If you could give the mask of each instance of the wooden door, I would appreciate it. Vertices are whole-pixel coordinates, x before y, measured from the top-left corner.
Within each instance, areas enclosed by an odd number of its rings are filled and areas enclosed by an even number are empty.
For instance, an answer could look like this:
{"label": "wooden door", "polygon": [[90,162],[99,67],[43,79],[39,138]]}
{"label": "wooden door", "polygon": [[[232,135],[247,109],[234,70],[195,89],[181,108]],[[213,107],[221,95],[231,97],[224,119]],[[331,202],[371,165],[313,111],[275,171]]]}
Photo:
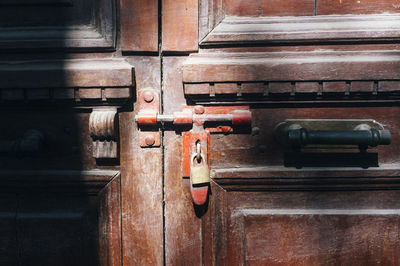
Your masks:
{"label": "wooden door", "polygon": [[[163,33],[162,46],[165,50],[162,68],[163,112],[169,114],[180,110],[182,104],[211,106],[250,106],[253,118],[251,132],[241,134],[211,135],[210,159],[211,163],[211,193],[205,214],[198,214],[192,202],[189,179],[182,179],[181,151],[182,135],[166,128],[164,139],[165,264],[173,265],[399,265],[399,185],[398,150],[399,112],[397,94],[400,89],[398,39],[399,16],[398,1],[278,1],[207,0],[199,2],[199,16],[190,16],[196,0],[178,4],[163,0]],[[358,149],[351,150],[318,148],[297,153],[279,144],[274,135],[274,127],[288,119],[374,119],[392,133],[391,145],[368,149],[368,155],[361,158]],[[198,32],[198,39],[188,38]],[[375,158],[365,167],[368,158]]]}
{"label": "wooden door", "polygon": [[[398,0],[372,1],[281,1],[207,0],[163,1],[115,0],[2,0],[0,4],[0,118],[0,176],[2,183],[0,201],[0,265],[11,265],[378,265],[399,265],[399,200],[398,133],[400,77]],[[139,90],[149,89],[159,95],[159,113],[170,114],[182,110],[181,105],[214,107],[251,108],[252,126],[234,134],[211,134],[210,148],[211,188],[208,202],[203,206],[194,206],[190,192],[190,180],[182,175],[182,137],[184,129],[165,124],[152,128],[161,136],[160,141],[142,145],[141,138],[144,129],[134,121],[141,108]],[[392,133],[392,144],[369,149],[366,156],[353,149],[344,157],[327,149],[298,154],[281,146],[274,137],[274,127],[287,119],[373,119]]]}
{"label": "wooden door", "polygon": [[0,1],[0,120],[0,177],[1,181],[0,212],[0,265],[122,265],[121,206],[121,177],[119,155],[118,112],[125,106],[129,106],[133,93],[133,66],[120,56],[114,56],[117,52],[117,11],[120,7],[115,1],[57,0],[27,0],[9,1]]}

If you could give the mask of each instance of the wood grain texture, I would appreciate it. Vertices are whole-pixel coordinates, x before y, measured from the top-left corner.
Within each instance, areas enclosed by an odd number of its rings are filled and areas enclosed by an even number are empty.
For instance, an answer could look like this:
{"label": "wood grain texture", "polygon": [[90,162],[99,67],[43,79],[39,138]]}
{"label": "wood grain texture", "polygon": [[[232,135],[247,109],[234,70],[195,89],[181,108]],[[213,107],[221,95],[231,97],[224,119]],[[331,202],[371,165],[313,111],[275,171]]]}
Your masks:
{"label": "wood grain texture", "polygon": [[[200,228],[201,224],[201,220],[196,217],[190,193],[190,188],[189,179],[182,179],[181,156],[182,152],[181,141],[182,137],[173,131],[165,131],[164,137],[165,153],[164,158],[165,172],[165,247],[166,265],[197,265],[201,264],[202,258],[202,237]],[[167,88],[163,91],[164,113],[170,113],[181,110],[181,106],[185,101],[182,91],[182,86],[181,77],[178,70],[181,66],[185,58],[183,57],[169,57],[164,59],[163,74],[164,72],[163,88]]]}
{"label": "wood grain texture", "polygon": [[378,91],[389,92],[391,92],[400,91],[400,81],[380,81],[378,84]]}
{"label": "wood grain texture", "polygon": [[247,82],[225,83],[220,82],[200,83],[188,83],[184,84],[185,92],[186,96],[196,103],[203,104],[211,100],[226,103],[237,100],[245,103],[256,102],[270,102],[277,101],[289,103],[294,103],[299,100],[310,103],[323,102],[330,103],[371,101],[388,102],[399,102],[399,83],[397,80],[389,81],[372,80],[368,81],[293,81],[289,82],[269,81],[256,82]]}
{"label": "wood grain texture", "polygon": [[225,11],[227,15],[240,16],[304,16],[308,15],[309,16],[314,15],[315,4],[314,0],[303,0],[299,1],[293,0],[284,1],[276,0],[256,0],[252,1],[236,0],[225,0]]}
{"label": "wood grain texture", "polygon": [[208,0],[204,1],[199,1],[199,40],[201,40],[223,19],[225,15],[224,8],[224,0]]}
{"label": "wood grain texture", "polygon": [[350,92],[372,92],[375,90],[375,86],[374,82],[368,81],[355,81],[351,82]]}
{"label": "wood grain texture", "polygon": [[[214,182],[226,190],[231,191],[251,191],[255,190],[276,191],[310,191],[314,190],[323,191],[328,191],[339,190],[343,191],[354,190],[372,190],[395,189],[400,188],[400,166],[397,164],[382,164],[377,168],[363,169],[359,167],[320,167],[296,169],[295,167],[273,166],[266,166],[252,167],[243,165],[240,169],[236,168],[218,168],[213,170],[212,174]],[[325,155],[320,152],[320,156]]]}
{"label": "wood grain texture", "polygon": [[[120,195],[119,172],[110,170],[84,171],[45,171],[0,171],[3,193],[0,201],[9,205],[1,208],[1,221],[3,233],[0,241],[6,241],[0,252],[2,256],[0,260],[5,263],[21,263],[25,265],[53,265],[56,260],[61,265],[69,265],[79,263],[87,265],[121,265],[121,250]],[[14,219],[7,219],[12,212]]]}
{"label": "wood grain texture", "polygon": [[61,103],[67,105],[88,106],[95,105],[100,103],[121,106],[132,98],[132,87],[120,88],[116,87],[112,88],[41,88],[19,89],[0,89],[0,98],[3,102],[3,106],[11,106],[16,104],[29,103],[35,105],[43,105],[43,103],[49,105],[54,105],[55,102]]}
{"label": "wood grain texture", "polygon": [[399,255],[396,250],[398,242],[396,236],[400,229],[398,225],[400,218],[398,209],[390,210],[331,210],[327,209],[301,210],[280,209],[276,210],[263,210],[245,209],[241,211],[245,233],[242,239],[244,251],[244,261],[250,265],[270,265],[283,263],[300,265],[339,264],[365,265],[372,264],[391,264],[399,260]]}
{"label": "wood grain texture", "polygon": [[184,0],[180,1],[170,0],[162,0],[162,23],[163,27],[162,34],[162,51],[187,52],[197,51],[198,47],[198,18],[199,14],[198,7],[198,0]]}
{"label": "wood grain texture", "polygon": [[294,87],[291,82],[270,82],[268,85],[268,93],[273,94],[289,94],[293,92]]}
{"label": "wood grain texture", "polygon": [[122,265],[122,256],[121,213],[121,177],[119,173],[118,176],[111,181],[100,193],[99,206],[99,230],[100,234],[99,241],[99,258],[101,266],[116,265]]}
{"label": "wood grain texture", "polygon": [[295,85],[295,92],[300,94],[305,93],[310,93],[317,94],[319,91],[320,93],[320,86],[318,82],[296,82]]}
{"label": "wood grain texture", "polygon": [[369,0],[342,0],[338,1],[324,0],[317,0],[317,7],[316,14],[319,15],[344,14],[367,14],[390,13],[396,13],[400,12],[400,1],[396,0],[383,0],[379,1]]}
{"label": "wood grain texture", "polygon": [[210,221],[204,224],[204,234],[208,236],[204,254],[212,254],[211,263],[221,265],[235,265],[239,264],[260,265],[318,265],[325,264],[332,265],[339,264],[374,265],[380,263],[391,265],[396,263],[398,259],[397,246],[399,241],[396,237],[398,231],[399,205],[395,199],[399,195],[397,191],[384,191],[320,192],[316,191],[304,192],[276,192],[272,193],[254,192],[228,192],[215,185],[213,189],[213,197],[211,201],[210,211],[212,215]]}
{"label": "wood grain texture", "polygon": [[52,88],[75,87],[111,87],[115,86],[124,87],[129,87],[133,85],[132,66],[122,59],[71,59],[69,60],[28,61],[13,61],[15,62],[4,61],[0,63],[0,78],[4,81],[0,87],[3,88]]}
{"label": "wood grain texture", "polygon": [[[123,265],[163,265],[163,207],[162,154],[160,148],[150,148],[144,149],[140,147],[138,129],[134,120],[134,115],[138,110],[137,105],[134,105],[135,113],[128,110],[119,114],[120,148],[120,157],[122,181],[122,205]],[[137,84],[138,88],[152,88],[159,91],[160,85],[160,64],[159,57],[149,57],[131,57],[127,60],[136,66]]]}
{"label": "wood grain texture", "polygon": [[154,0],[149,1],[133,0],[120,0],[121,42],[121,49],[124,51],[151,52],[158,52],[158,1]]}
{"label": "wood grain texture", "polygon": [[0,23],[2,27],[0,29],[0,49],[26,51],[35,49],[38,51],[44,51],[47,49],[57,50],[82,51],[111,51],[115,50],[116,40],[116,10],[115,1],[101,0],[96,2],[86,1],[74,1],[74,2],[62,0],[52,1],[44,0],[46,1],[7,1],[0,3]]}
{"label": "wood grain texture", "polygon": [[201,42],[202,46],[211,45],[237,45],[267,43],[308,43],[312,44],[319,43],[368,42],[374,41],[377,42],[386,42],[389,40],[396,40],[400,37],[399,32],[399,15],[350,15],[348,16],[316,16],[294,17],[262,17],[258,18],[229,16],[224,18]]}
{"label": "wood grain texture", "polygon": [[336,82],[323,82],[322,89],[324,93],[343,93],[347,90],[347,86],[346,82],[342,81],[338,81]]}
{"label": "wood grain texture", "polygon": [[203,54],[191,55],[185,63],[183,67],[183,81],[189,83],[212,82],[251,82],[268,80],[269,81],[285,81],[289,80],[304,81],[321,80],[319,81],[332,80],[373,80],[400,79],[399,71],[400,65],[400,58],[397,52],[393,51],[378,51],[370,52],[366,51],[352,52],[338,52],[323,51],[319,52],[310,52],[306,54],[293,52],[269,53],[227,53]]}
{"label": "wood grain texture", "polygon": [[[285,163],[285,152],[290,152],[290,149],[286,149],[278,143],[274,135],[274,128],[280,123],[288,119],[373,119],[384,125],[392,134],[392,144],[387,146],[379,146],[367,151],[371,153],[378,153],[378,159],[379,165],[383,166],[397,163],[400,159],[400,151],[396,143],[400,137],[395,133],[400,131],[400,126],[397,122],[397,118],[400,114],[400,108],[397,106],[376,106],[372,103],[363,107],[356,106],[360,104],[347,104],[347,107],[339,106],[324,107],[301,105],[295,106],[287,106],[287,108],[272,108],[270,104],[264,105],[269,107],[252,109],[252,126],[260,129],[258,134],[249,135],[243,134],[238,134],[222,136],[212,135],[211,140],[211,155],[210,153],[211,164],[214,169],[223,168],[234,168],[238,166],[247,168],[256,167],[273,167],[278,166],[283,167]],[[338,157],[330,157],[332,161],[337,161],[336,166],[339,172],[342,171],[344,176],[351,177],[351,173],[344,174],[347,168],[344,163],[339,161],[343,155],[338,154]],[[355,153],[359,150],[343,150],[330,150],[308,151],[311,152],[319,152],[320,157],[329,156],[325,153],[343,152]],[[329,167],[316,161],[312,169],[313,171],[322,170]],[[363,170],[364,175],[368,175],[369,171],[379,170],[379,168],[370,167],[369,170]],[[389,173],[387,172],[379,176],[388,177]],[[328,173],[321,173],[321,178],[324,176],[329,176]],[[297,169],[293,166],[288,168],[294,171]],[[287,174],[292,175],[283,171],[282,177]],[[356,167],[361,171],[361,164]],[[300,176],[305,171],[298,171]],[[249,177],[255,177],[252,173]],[[303,153],[298,156],[305,156]],[[315,179],[319,174],[315,174]]]}

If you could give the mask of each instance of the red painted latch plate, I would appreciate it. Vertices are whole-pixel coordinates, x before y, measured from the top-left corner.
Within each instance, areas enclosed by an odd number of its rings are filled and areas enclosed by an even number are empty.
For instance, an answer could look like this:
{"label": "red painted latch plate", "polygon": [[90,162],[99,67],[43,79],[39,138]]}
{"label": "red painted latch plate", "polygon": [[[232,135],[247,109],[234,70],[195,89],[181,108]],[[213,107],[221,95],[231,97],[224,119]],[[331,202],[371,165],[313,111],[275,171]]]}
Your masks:
{"label": "red painted latch plate", "polygon": [[[143,89],[138,92],[138,105],[140,110],[135,119],[139,126],[139,139],[141,147],[151,147],[160,146],[161,142],[160,123],[171,123],[177,127],[180,126],[182,133],[182,176],[189,178],[191,173],[191,159],[194,155],[204,158],[203,164],[207,164],[208,170],[210,166],[210,133],[222,133],[226,134],[235,132],[236,128],[251,127],[251,113],[248,106],[211,106],[207,107],[201,106],[183,106],[181,112],[176,112],[171,115],[159,114],[159,95],[154,90],[148,89]],[[204,205],[207,201],[209,190],[209,181],[201,184],[191,185],[191,193],[193,201],[196,205]]]}
{"label": "red painted latch plate", "polygon": [[139,142],[141,147],[159,147],[161,144],[161,133],[159,127],[157,127],[157,121],[156,119],[159,112],[160,108],[159,94],[152,89],[143,89],[138,91],[138,103],[139,113],[137,117],[141,116],[141,120],[139,124],[144,124],[138,128],[139,132]]}
{"label": "red painted latch plate", "polygon": [[[210,166],[209,154],[210,138],[210,133],[234,133],[235,125],[244,124],[250,126],[251,124],[251,114],[248,106],[240,106],[216,107],[214,106],[206,107],[200,106],[204,109],[204,113],[195,115],[194,123],[203,124],[204,131],[194,132],[192,130],[182,133],[182,173],[183,177],[190,177],[190,155],[196,151],[196,143],[199,139],[202,143],[201,147],[203,154],[207,154],[207,161]],[[215,115],[230,115],[234,116],[236,111],[235,120],[233,121],[227,121],[223,124],[218,125],[218,120],[210,124],[216,127],[210,127],[207,117]],[[183,106],[183,111],[191,110],[194,112],[195,108],[201,108],[198,106]]]}

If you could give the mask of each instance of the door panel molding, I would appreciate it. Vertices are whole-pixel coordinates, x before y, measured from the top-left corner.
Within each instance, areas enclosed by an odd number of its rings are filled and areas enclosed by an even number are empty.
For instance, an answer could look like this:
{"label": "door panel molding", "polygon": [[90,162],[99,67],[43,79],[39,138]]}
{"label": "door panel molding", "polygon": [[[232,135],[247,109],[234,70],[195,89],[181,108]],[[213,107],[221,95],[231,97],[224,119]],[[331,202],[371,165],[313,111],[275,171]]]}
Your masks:
{"label": "door panel molding", "polygon": [[[397,197],[400,193],[396,190],[370,191],[321,191],[315,190],[298,192],[276,191],[271,192],[241,191],[229,191],[212,182],[214,194],[210,204],[209,215],[202,223],[203,243],[203,259],[210,264],[222,264],[227,265],[253,262],[257,264],[271,264],[271,259],[279,260],[283,263],[303,264],[307,265],[316,261],[328,262],[332,255],[340,262],[359,263],[364,264],[388,259],[384,263],[393,264],[398,258],[396,240],[399,216]],[[366,251],[369,255],[372,247],[376,256],[365,256]],[[350,247],[342,249],[343,245]],[[385,250],[380,248],[386,246]]]}
{"label": "door panel molding", "polygon": [[85,194],[98,194],[112,181],[120,176],[120,172],[115,170],[84,170],[80,171],[74,170],[2,170],[0,173],[0,179],[2,183],[0,190],[9,192],[14,191],[48,191],[81,192]]}
{"label": "door panel molding", "polygon": [[[32,12],[36,12],[36,19],[42,23],[37,22],[32,25],[26,25],[22,23],[30,19],[25,17],[22,22],[18,20],[10,25],[4,25],[0,23],[0,50],[5,50],[58,49],[97,51],[111,51],[115,50],[116,40],[116,9],[114,0],[104,0],[96,1],[90,7],[92,10],[90,17],[75,14],[79,8],[85,8],[71,1],[59,0],[55,1],[23,1],[13,2],[11,6],[5,6],[4,11],[11,13],[15,12],[16,7],[19,15],[32,16]],[[54,14],[61,14],[57,21],[61,25],[46,25],[46,16],[54,16]],[[4,5],[9,5],[12,1],[7,1]],[[42,20],[39,19],[42,15]]]}
{"label": "door panel molding", "polygon": [[[6,216],[12,213],[13,219],[8,223],[2,223],[5,236],[0,241],[9,241],[16,238],[15,248],[21,250],[15,258],[10,250],[4,249],[0,250],[3,260],[16,260],[31,265],[36,264],[39,256],[44,256],[40,261],[49,265],[56,259],[62,259],[61,265],[67,265],[74,261],[79,261],[88,265],[122,265],[121,246],[121,225],[120,172],[112,170],[87,170],[83,171],[61,170],[40,170],[24,171],[12,170],[8,171],[0,171],[0,176],[2,196],[1,201],[9,203],[11,207],[2,208],[1,213]],[[59,241],[64,249],[60,251]]]}
{"label": "door panel molding", "polygon": [[344,43],[355,42],[360,43],[373,41],[374,43],[381,42],[395,41],[400,39],[399,28],[400,30],[399,15],[389,15],[353,15],[331,16],[310,16],[288,17],[235,17],[227,16],[199,43],[204,46],[211,46],[220,45],[229,46],[233,45],[268,44],[302,44],[307,43],[311,44]]}
{"label": "door panel molding", "polygon": [[120,105],[132,98],[133,94],[134,78],[134,71],[132,66],[123,59],[65,59],[67,60],[32,61],[0,62],[0,77],[3,81],[0,86],[0,92],[1,98],[5,103],[14,104],[17,102],[28,102],[47,101],[68,102],[80,106],[105,105]]}
{"label": "door panel molding", "polygon": [[400,165],[383,164],[376,168],[365,169],[357,168],[340,168],[330,167],[295,169],[297,168],[289,168],[282,166],[271,166],[249,167],[244,165],[239,168],[229,168],[213,169],[211,173],[213,181],[223,188],[229,191],[253,191],[257,190],[262,191],[293,191],[316,190],[371,190],[400,189]]}
{"label": "door panel molding", "polygon": [[210,99],[225,101],[229,98],[246,102],[246,97],[261,100],[363,100],[367,99],[376,100],[382,99],[389,100],[397,100],[400,89],[400,58],[396,51],[318,51],[305,53],[297,52],[272,52],[266,53],[262,52],[244,53],[207,53],[192,55],[185,62],[183,68],[183,79],[185,95],[196,100],[201,98],[203,102]]}

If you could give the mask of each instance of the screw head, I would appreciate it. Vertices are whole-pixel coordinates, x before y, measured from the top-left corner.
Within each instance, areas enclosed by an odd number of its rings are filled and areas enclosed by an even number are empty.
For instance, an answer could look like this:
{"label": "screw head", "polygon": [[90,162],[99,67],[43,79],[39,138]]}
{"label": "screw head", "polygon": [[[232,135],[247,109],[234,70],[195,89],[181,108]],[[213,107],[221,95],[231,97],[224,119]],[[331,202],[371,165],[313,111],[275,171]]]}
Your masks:
{"label": "screw head", "polygon": [[149,91],[145,91],[143,95],[144,100],[149,103],[153,101],[154,100],[154,96],[153,92]]}
{"label": "screw head", "polygon": [[251,131],[251,135],[254,136],[261,134],[260,133],[260,128],[256,127],[252,127]]}
{"label": "screw head", "polygon": [[194,108],[194,110],[195,114],[199,114],[199,115],[204,113],[205,111],[204,107],[200,105],[196,105]]}
{"label": "screw head", "polygon": [[145,142],[147,146],[151,146],[154,145],[155,141],[155,139],[153,135],[149,135],[145,137]]}

